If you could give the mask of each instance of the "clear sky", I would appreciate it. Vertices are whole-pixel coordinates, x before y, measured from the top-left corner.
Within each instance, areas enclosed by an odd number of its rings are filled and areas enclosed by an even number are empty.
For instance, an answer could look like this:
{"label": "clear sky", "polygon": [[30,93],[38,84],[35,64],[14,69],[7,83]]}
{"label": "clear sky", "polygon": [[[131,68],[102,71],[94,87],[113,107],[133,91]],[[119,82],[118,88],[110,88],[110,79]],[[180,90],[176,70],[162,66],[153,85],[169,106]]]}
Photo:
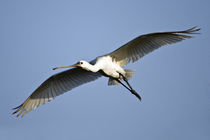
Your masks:
{"label": "clear sky", "polygon": [[[0,140],[21,140],[25,139],[34,140],[40,139],[61,140],[152,140],[210,140],[210,45],[210,2],[206,0],[117,0],[92,1],[68,0],[64,1],[44,0],[29,1],[25,0],[0,0],[0,86]],[[126,66],[126,68],[137,70],[130,82],[142,97],[142,103],[121,86],[107,86],[108,78],[103,78],[74,89],[33,111],[21,118],[17,118],[11,114],[12,108],[19,105],[45,80],[50,76],[63,70],[52,71],[52,67],[72,64],[82,59],[89,61],[100,55],[108,53],[140,35],[153,32],[183,30],[190,28],[197,25],[202,28],[201,35],[196,35],[196,38],[191,39],[159,49],[149,54],[137,62]]]}

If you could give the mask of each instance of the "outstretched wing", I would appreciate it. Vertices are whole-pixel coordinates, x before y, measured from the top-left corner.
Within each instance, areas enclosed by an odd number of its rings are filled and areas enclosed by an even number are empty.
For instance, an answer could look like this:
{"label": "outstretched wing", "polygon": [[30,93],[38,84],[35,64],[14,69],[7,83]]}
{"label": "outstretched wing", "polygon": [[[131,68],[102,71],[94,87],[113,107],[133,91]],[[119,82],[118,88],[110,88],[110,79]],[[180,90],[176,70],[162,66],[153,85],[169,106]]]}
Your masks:
{"label": "outstretched wing", "polygon": [[74,68],[69,70],[53,75],[44,82],[27,98],[24,103],[19,106],[15,108],[13,108],[17,110],[12,114],[18,113],[17,116],[23,115],[20,117],[22,117],[27,113],[33,109],[34,109],[45,103],[50,101],[56,97],[76,87],[88,82],[95,80],[101,76],[101,74],[99,73],[95,73],[84,70],[81,68]]}
{"label": "outstretched wing", "polygon": [[191,38],[193,37],[188,35],[189,34],[198,34],[200,33],[195,33],[200,30],[200,28],[194,27],[193,28],[183,31],[163,32],[153,33],[139,36],[116,50],[109,54],[112,58],[122,66],[126,65],[127,64],[131,61],[134,62],[138,60],[145,55],[157,49],[162,46],[174,43],[179,42],[186,39]]}

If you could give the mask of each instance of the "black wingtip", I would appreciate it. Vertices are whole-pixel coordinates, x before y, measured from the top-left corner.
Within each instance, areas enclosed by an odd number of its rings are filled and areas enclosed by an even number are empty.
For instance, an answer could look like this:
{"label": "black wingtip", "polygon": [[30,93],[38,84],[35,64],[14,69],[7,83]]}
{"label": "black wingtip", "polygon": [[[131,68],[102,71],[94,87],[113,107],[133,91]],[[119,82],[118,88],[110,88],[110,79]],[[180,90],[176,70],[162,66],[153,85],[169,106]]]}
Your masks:
{"label": "black wingtip", "polygon": [[19,108],[24,104],[22,104],[18,106],[14,108],[11,109],[14,110]]}
{"label": "black wingtip", "polygon": [[200,26],[195,26],[191,28],[187,30],[186,29],[186,33],[193,34],[202,34],[197,32],[201,30],[202,29],[198,27]]}
{"label": "black wingtip", "polygon": [[[16,110],[11,114],[17,114],[15,113],[19,112],[19,108],[22,107],[23,104],[20,105],[14,108],[12,108],[12,110]],[[18,114],[17,117],[19,116]]]}

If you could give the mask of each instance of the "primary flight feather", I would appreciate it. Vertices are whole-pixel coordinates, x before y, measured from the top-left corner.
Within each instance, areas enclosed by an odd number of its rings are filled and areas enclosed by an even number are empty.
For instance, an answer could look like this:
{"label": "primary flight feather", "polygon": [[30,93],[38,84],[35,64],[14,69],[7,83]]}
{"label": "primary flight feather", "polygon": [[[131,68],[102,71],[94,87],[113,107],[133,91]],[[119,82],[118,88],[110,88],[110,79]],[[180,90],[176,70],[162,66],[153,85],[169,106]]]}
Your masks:
{"label": "primary flight feather", "polygon": [[[160,32],[142,35],[132,40],[126,44],[109,54],[98,57],[91,62],[81,61],[73,65],[58,67],[54,68],[54,70],[59,68],[63,68],[76,67],[54,75],[49,78],[44,82],[18,107],[14,108],[15,110],[13,114],[17,113],[17,117],[21,115],[22,117],[31,110],[36,108],[45,103],[50,101],[56,97],[76,87],[91,81],[93,81],[102,76],[105,76],[109,78],[108,84],[111,85],[121,84],[133,94],[140,100],[142,100],[140,96],[131,86],[128,81],[132,76],[134,72],[133,70],[123,69],[122,67],[130,62],[134,62],[138,60],[147,54],[162,46],[178,42],[193,37],[188,34],[200,34],[196,32],[201,28],[194,27],[187,30],[182,31],[164,32]],[[126,85],[121,81],[125,81]]]}

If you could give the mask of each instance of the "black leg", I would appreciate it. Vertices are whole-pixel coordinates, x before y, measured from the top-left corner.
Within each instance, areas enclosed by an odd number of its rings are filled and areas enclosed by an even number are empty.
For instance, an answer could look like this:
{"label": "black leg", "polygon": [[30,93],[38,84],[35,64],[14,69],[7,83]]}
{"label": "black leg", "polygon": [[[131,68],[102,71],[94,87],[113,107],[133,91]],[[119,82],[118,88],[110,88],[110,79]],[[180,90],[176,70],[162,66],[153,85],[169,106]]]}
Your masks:
{"label": "black leg", "polygon": [[141,101],[141,97],[136,91],[132,89],[131,92],[133,94]]}
{"label": "black leg", "polygon": [[122,77],[123,79],[127,84],[132,91],[133,89],[126,78],[120,73],[119,73]]}
{"label": "black leg", "polygon": [[118,82],[122,85],[127,89],[130,91],[132,90],[130,89],[118,79],[116,79],[117,81]]}
{"label": "black leg", "polygon": [[[134,90],[132,88],[128,82],[126,79],[127,82],[125,82],[129,84],[127,85],[131,88],[129,88],[118,79],[116,79],[117,81],[127,89],[133,94],[141,101],[141,96]],[[123,77],[123,79],[124,79],[124,78]]]}

